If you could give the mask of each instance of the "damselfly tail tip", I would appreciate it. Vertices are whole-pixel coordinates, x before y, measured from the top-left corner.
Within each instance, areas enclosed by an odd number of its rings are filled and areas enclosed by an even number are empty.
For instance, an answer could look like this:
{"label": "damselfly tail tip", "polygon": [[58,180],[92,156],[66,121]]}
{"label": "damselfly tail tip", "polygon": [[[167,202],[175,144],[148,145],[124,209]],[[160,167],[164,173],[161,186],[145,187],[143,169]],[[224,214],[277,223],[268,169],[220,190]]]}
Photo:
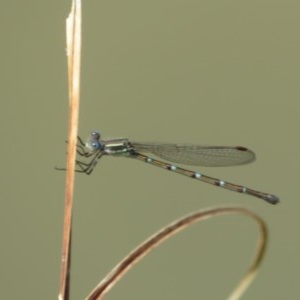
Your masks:
{"label": "damselfly tail tip", "polygon": [[278,198],[276,195],[269,194],[265,196],[264,199],[265,200],[269,203],[274,205],[280,202],[279,196]]}

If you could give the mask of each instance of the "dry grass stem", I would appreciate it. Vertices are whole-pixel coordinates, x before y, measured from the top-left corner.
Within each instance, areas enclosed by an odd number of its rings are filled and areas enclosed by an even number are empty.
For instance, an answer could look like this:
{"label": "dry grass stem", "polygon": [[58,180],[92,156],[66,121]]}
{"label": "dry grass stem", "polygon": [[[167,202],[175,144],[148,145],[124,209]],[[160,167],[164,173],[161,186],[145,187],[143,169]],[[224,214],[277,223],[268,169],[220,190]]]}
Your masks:
{"label": "dry grass stem", "polygon": [[69,83],[69,116],[68,149],[67,165],[66,182],[65,203],[64,226],[63,231],[62,259],[61,266],[61,274],[59,294],[59,300],[69,300],[70,280],[70,268],[71,246],[72,207],[73,199],[74,177],[76,150],[76,145],[78,126],[80,83],[80,68],[81,46],[81,0],[74,0],[72,3],[72,7],[71,12],[66,22],[67,38],[68,75]]}
{"label": "dry grass stem", "polygon": [[247,209],[235,207],[219,207],[215,208],[212,208],[193,213],[178,220],[159,231],[141,244],[126,257],[101,281],[89,295],[86,299],[89,300],[102,300],[109,291],[130,269],[153,249],[180,231],[195,223],[209,218],[227,214],[233,215],[234,214],[239,214],[247,216],[256,221],[259,226],[260,232],[260,236],[255,257],[247,272],[231,295],[228,299],[233,300],[239,299],[254,278],[259,267],[266,249],[267,237],[267,229],[264,221],[254,213]]}

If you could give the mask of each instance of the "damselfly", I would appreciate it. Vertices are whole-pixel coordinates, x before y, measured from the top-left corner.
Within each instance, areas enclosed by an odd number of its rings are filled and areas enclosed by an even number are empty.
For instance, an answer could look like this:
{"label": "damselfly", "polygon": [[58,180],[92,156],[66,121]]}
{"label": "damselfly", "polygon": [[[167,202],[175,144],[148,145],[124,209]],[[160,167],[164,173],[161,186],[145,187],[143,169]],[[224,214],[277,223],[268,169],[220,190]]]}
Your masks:
{"label": "damselfly", "polygon": [[201,173],[189,170],[152,158],[142,153],[151,153],[158,157],[169,161],[187,165],[216,167],[225,166],[232,166],[244,164],[254,161],[256,155],[250,149],[240,146],[209,146],[161,143],[140,143],[131,141],[125,138],[102,140],[99,131],[93,131],[89,139],[85,144],[79,136],[78,139],[77,152],[80,156],[92,158],[88,163],[76,160],[77,167],[80,168],[75,171],[87,174],[91,174],[99,160],[104,155],[119,156],[123,156],[140,160],[149,164],[199,180],[217,186],[233,191],[257,197],[266,201],[271,204],[275,204],[279,202],[279,198],[271,194],[258,191],[239,185],[208,176]]}

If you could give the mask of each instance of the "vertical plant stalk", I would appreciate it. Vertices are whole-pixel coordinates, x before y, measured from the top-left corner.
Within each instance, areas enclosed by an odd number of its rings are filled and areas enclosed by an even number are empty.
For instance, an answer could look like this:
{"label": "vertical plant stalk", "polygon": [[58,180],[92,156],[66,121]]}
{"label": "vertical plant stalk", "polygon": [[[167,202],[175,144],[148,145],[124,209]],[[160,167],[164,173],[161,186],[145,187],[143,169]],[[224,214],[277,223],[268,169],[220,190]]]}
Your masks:
{"label": "vertical plant stalk", "polygon": [[76,153],[76,147],[78,127],[79,106],[80,84],[80,68],[81,46],[81,0],[73,0],[70,14],[66,21],[66,32],[67,46],[68,68],[69,96],[69,121],[67,166],[66,179],[65,204],[65,208],[63,230],[62,257],[61,266],[61,273],[59,293],[58,300],[69,300],[70,291],[71,247],[72,208],[73,198],[75,161]]}

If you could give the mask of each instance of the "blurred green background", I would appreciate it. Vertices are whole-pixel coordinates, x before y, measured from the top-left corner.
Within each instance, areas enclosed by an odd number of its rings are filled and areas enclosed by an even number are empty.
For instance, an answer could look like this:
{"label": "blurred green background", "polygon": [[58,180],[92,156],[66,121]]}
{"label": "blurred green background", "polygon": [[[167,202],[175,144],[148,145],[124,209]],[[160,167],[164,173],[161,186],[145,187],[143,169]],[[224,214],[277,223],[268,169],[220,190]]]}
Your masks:
{"label": "blurred green background", "polygon": [[[72,268],[72,299],[82,299],[120,259],[144,239],[164,225],[181,216],[204,207],[220,205],[238,205],[252,209],[265,219],[270,231],[270,241],[266,258],[258,275],[243,299],[298,299],[300,266],[299,215],[300,208],[299,193],[300,150],[299,131],[299,27],[299,1],[170,1],[83,1],[83,35],[80,134],[84,139],[92,129],[99,129],[105,137],[126,137],[134,140],[247,146],[257,153],[257,161],[252,165],[229,168],[197,168],[203,173],[279,195],[283,201],[277,206],[272,206],[252,197],[226,191],[133,160],[104,157],[92,176],[76,175]],[[68,94],[65,46],[65,21],[70,9],[70,1],[12,1],[1,3],[0,16],[1,45],[0,90],[1,153],[0,226],[0,290],[2,299],[57,299],[59,281],[64,200],[65,172],[54,171],[54,166],[64,166],[68,118]],[[105,299],[225,299],[248,266],[256,246],[257,226],[246,218],[226,216],[195,225],[156,249],[124,278]]]}

